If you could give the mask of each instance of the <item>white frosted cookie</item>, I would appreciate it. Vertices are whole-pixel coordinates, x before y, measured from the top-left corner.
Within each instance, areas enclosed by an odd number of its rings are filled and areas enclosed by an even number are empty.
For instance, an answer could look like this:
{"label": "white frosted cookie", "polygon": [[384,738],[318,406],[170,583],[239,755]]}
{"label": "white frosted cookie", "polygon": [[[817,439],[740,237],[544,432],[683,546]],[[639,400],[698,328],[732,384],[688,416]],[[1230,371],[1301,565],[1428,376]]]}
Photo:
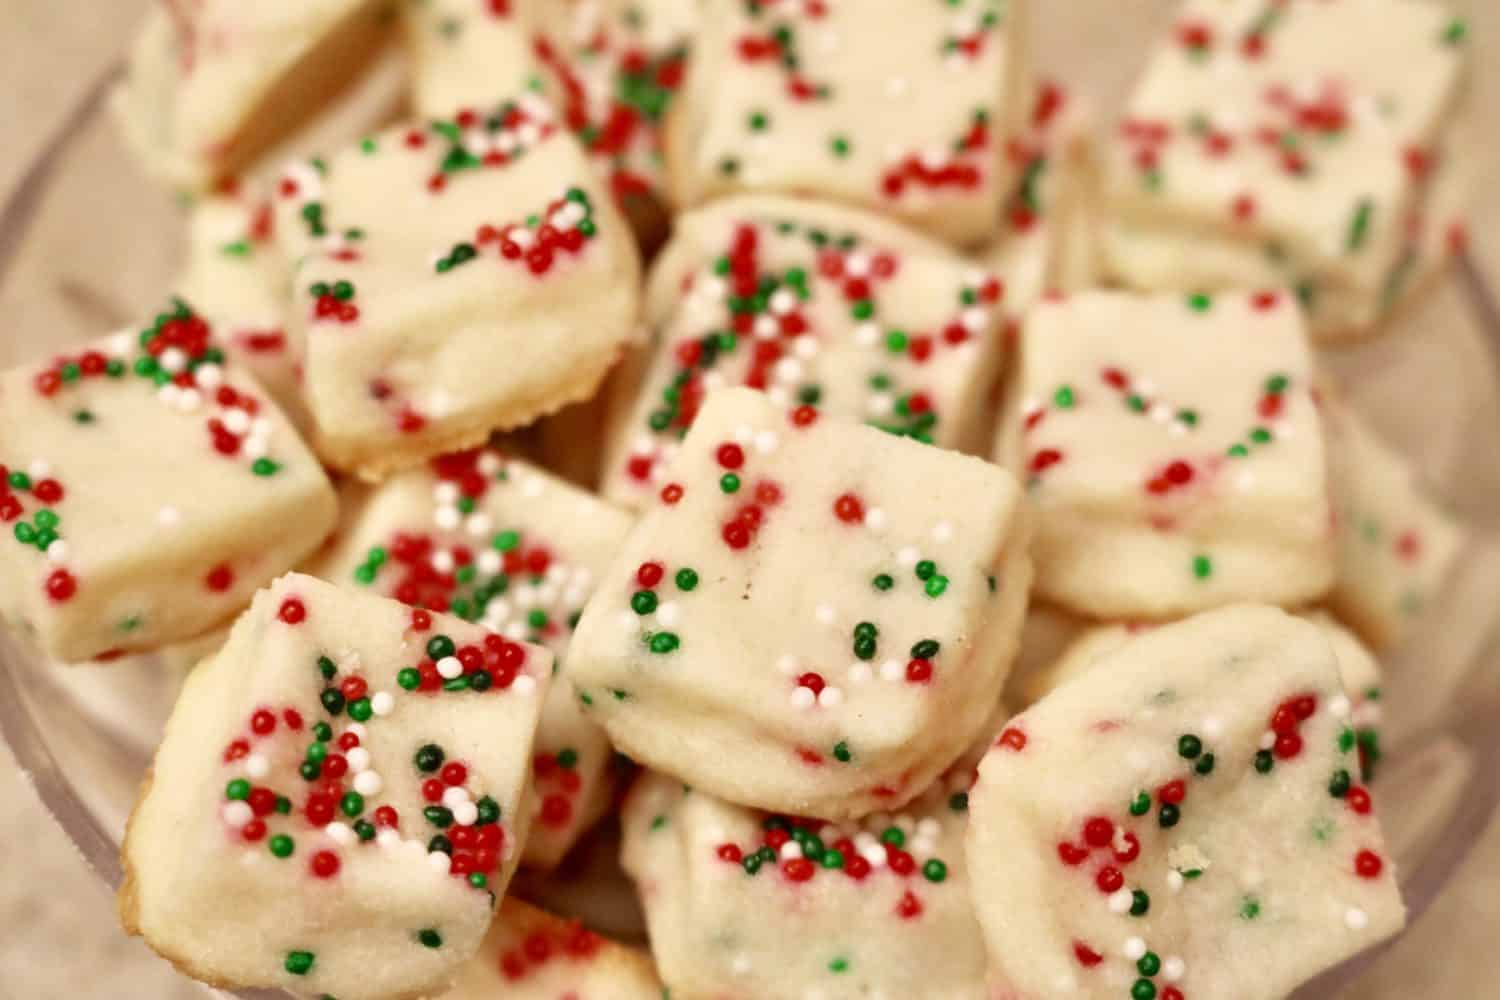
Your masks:
{"label": "white frosted cookie", "polygon": [[[335,542],[310,570],[325,579],[475,622],[510,639],[549,647],[565,671],[567,648],[578,617],[596,581],[608,570],[633,521],[631,516],[525,462],[506,458],[495,448],[448,455],[401,474],[374,489],[352,489],[346,493],[341,527]],[[569,684],[559,681],[546,699],[532,763],[538,813],[522,858],[524,864],[552,867],[605,811],[612,797],[611,749],[602,729],[585,717]]]}
{"label": "white frosted cookie", "polygon": [[[1381,686],[1381,669],[1375,657],[1356,635],[1323,609],[1297,613],[1299,617],[1316,624],[1333,649],[1344,691],[1351,704],[1349,721],[1354,731],[1360,756],[1360,775],[1367,781],[1371,780],[1381,755],[1379,735]],[[1019,711],[1028,708],[1062,685],[1088,673],[1098,664],[1119,662],[1110,658],[1115,652],[1156,627],[1148,623],[1116,623],[1077,629],[1073,638],[1050,663],[1030,674],[1022,690],[1011,684],[1007,692],[1015,691],[1014,707]]]}
{"label": "white frosted cookie", "polygon": [[446,116],[462,108],[483,108],[530,91],[546,96],[557,108],[561,122],[579,138],[609,188],[635,222],[643,218],[633,205],[641,197],[665,201],[665,174],[661,143],[661,123],[682,79],[687,46],[698,19],[697,0],[431,0],[402,8],[417,68],[415,74],[416,106],[420,114]]}
{"label": "white frosted cookie", "polygon": [[442,994],[443,1000],[489,1000],[499,996],[511,1000],[662,1000],[666,995],[655,972],[649,953],[603,938],[576,921],[567,921],[508,896],[503,902],[478,955],[460,970],[454,988]]}
{"label": "white frosted cookie", "polygon": [[227,354],[250,372],[301,431],[310,431],[312,424],[301,390],[302,345],[295,342],[285,323],[289,289],[285,265],[274,248],[272,204],[254,188],[242,187],[231,193],[205,197],[194,204],[189,222],[186,259],[176,282],[177,290],[212,322]]}
{"label": "white frosted cookie", "polygon": [[1167,618],[1245,599],[1296,606],[1322,596],[1333,582],[1333,547],[1320,420],[1310,392],[1311,356],[1301,315],[1287,293],[1267,292],[1144,296],[1102,291],[1040,304],[1028,318],[1002,438],[1005,462],[1025,483],[1038,528],[1033,549],[1040,597],[1098,618]]}
{"label": "white frosted cookie", "polygon": [[1463,77],[1465,28],[1439,4],[1402,0],[1351,0],[1332,4],[1300,0],[1270,7],[1256,0],[1187,3],[1130,100],[1128,116],[1109,157],[1108,201],[1122,226],[1113,227],[1109,254],[1113,275],[1143,288],[1196,290],[1266,284],[1296,286],[1315,313],[1315,328],[1331,337],[1363,332],[1377,319],[1402,265],[1409,218],[1419,207],[1427,157],[1449,116]]}
{"label": "white frosted cookie", "polygon": [[1404,923],[1404,909],[1368,791],[1354,782],[1356,742],[1333,653],[1318,628],[1271,608],[1237,605],[1143,634],[1097,664],[1086,680],[1065,684],[1010,723],[984,761],[971,796],[967,854],[975,900],[1002,996],[1023,998],[1047,997],[1277,1000],[1320,971],[1394,934]]}
{"label": "white frosted cookie", "polygon": [[441,991],[477,951],[515,866],[530,816],[526,804],[532,739],[552,673],[551,654],[447,616],[345,591],[309,576],[287,575],[262,592],[232,630],[228,645],[188,677],[129,825],[121,855],[127,876],[119,900],[123,924],[185,973],[222,988],[281,987],[298,993],[378,1000]]}
{"label": "white frosted cookie", "polygon": [[647,916],[653,952],[670,995],[691,1000],[787,1000],[885,997],[915,1000],[985,1000],[985,947],[974,917],[963,851],[967,798],[935,787],[894,815],[887,811],[840,824],[768,814],[734,805],[660,775],[648,774],[630,791],[623,812],[623,863],[637,884]]}
{"label": "white frosted cookie", "polygon": [[691,206],[734,191],[807,193],[896,216],[951,242],[970,245],[995,235],[1002,201],[1009,195],[1018,170],[1005,151],[1030,103],[1026,0],[956,0],[950,3],[911,3],[904,0],[793,0],[771,4],[707,0],[687,79],[667,125],[667,161],[675,200]]}
{"label": "white frosted cookie", "polygon": [[115,96],[114,114],[129,149],[151,174],[176,188],[203,189],[245,171],[299,129],[315,122],[330,104],[349,103],[348,88],[362,89],[366,77],[381,75],[392,21],[390,5],[382,0],[266,0],[248,5],[222,0],[197,0],[191,3],[165,3],[151,10],[131,50],[126,76]]}
{"label": "white frosted cookie", "polygon": [[1089,103],[1053,80],[1042,80],[1022,133],[1013,142],[1009,156],[1023,164],[1019,190],[1009,199],[1002,216],[999,236],[978,255],[983,265],[1004,280],[1006,321],[1017,323],[1047,291],[1074,293],[1100,284],[1097,226],[1099,177],[1092,134],[1095,118]]}
{"label": "white frosted cookie", "polygon": [[481,443],[492,430],[513,428],[593,393],[636,326],[638,259],[633,237],[572,138],[558,130],[545,103],[533,97],[486,111],[384,132],[323,161],[290,166],[278,184],[276,235],[289,260],[296,260],[291,322],[306,337],[305,384],[324,460],[372,479],[439,453]]}
{"label": "white frosted cookie", "polygon": [[952,448],[977,444],[987,435],[987,396],[1001,364],[1002,346],[997,324],[1004,290],[998,280],[951,250],[904,227],[861,211],[776,196],[752,195],[727,199],[676,218],[673,238],[654,264],[646,296],[646,318],[657,334],[643,378],[611,429],[603,490],[608,498],[637,508],[650,502],[665,483],[666,469],[708,391],[723,384],[762,389],[785,410],[807,407]]}
{"label": "white frosted cookie", "polygon": [[1019,495],[1010,476],[984,462],[799,409],[790,415],[758,392],[728,388],[710,394],[653,502],[590,600],[569,653],[569,675],[588,710],[629,757],[731,801],[831,819],[899,806],[923,790],[977,737],[998,700],[1015,648],[1030,575]]}
{"label": "white frosted cookie", "polygon": [[228,360],[213,328],[179,300],[143,329],[121,332],[43,364],[29,364],[0,375],[0,528],[0,606],[14,626],[31,635],[51,657],[76,661],[150,649],[198,636],[233,617],[264,582],[289,569],[321,543],[335,525],[337,503],[327,478],[286,418],[239,366]]}
{"label": "white frosted cookie", "polygon": [[1467,533],[1458,520],[1422,489],[1408,460],[1379,438],[1330,385],[1320,396],[1327,436],[1337,541],[1337,577],[1329,602],[1340,616],[1355,626],[1378,650],[1399,644],[1420,623],[1424,611],[1434,603],[1468,543]]}

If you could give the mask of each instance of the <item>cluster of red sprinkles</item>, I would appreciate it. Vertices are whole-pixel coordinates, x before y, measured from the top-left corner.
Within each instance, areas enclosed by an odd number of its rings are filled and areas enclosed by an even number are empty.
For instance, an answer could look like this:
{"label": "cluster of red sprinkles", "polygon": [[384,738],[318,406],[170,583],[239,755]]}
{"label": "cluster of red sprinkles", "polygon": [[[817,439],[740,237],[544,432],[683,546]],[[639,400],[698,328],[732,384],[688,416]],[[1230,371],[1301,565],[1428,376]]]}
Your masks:
{"label": "cluster of red sprinkles", "polygon": [[[777,866],[783,878],[790,883],[809,883],[821,872],[831,876],[836,872],[856,882],[862,882],[878,870],[867,855],[878,855],[879,866],[904,879],[917,875],[934,884],[945,882],[948,872],[948,864],[936,856],[920,863],[907,849],[907,833],[894,824],[881,831],[876,842],[861,850],[850,837],[841,837],[827,845],[820,835],[826,825],[819,821],[772,815],[762,822],[760,842],[747,847],[731,842],[718,845],[714,851],[721,861],[741,866],[747,875],[756,876],[768,865]],[[920,900],[908,891],[898,905],[898,914],[906,918],[915,917],[923,911]]]}
{"label": "cluster of red sprinkles", "polygon": [[557,929],[539,927],[529,931],[517,946],[508,948],[500,954],[499,970],[507,982],[519,981],[555,960],[586,962],[594,958],[602,948],[602,939],[577,921],[572,921]]}
{"label": "cluster of red sprinkles", "polygon": [[889,198],[899,198],[912,189],[934,192],[953,190],[969,193],[976,190],[985,182],[984,155],[990,144],[988,112],[978,108],[973,114],[971,122],[964,134],[954,141],[951,154],[945,162],[933,164],[924,156],[916,153],[905,156],[884,172],[880,184],[881,193]]}
{"label": "cluster of red sprinkles", "polygon": [[803,72],[804,60],[800,48],[795,20],[799,15],[813,21],[820,20],[828,15],[830,0],[744,0],[743,4],[747,17],[766,26],[765,32],[748,32],[739,36],[735,43],[737,57],[746,64],[772,64],[781,71],[785,84],[785,92],[792,100],[801,102],[828,99],[833,95],[829,84],[811,81]]}
{"label": "cluster of red sprinkles", "polygon": [[[764,523],[767,511],[779,505],[784,498],[782,488],[773,480],[759,479],[751,489],[746,489],[743,483],[744,467],[746,458],[743,448],[735,442],[723,442],[715,449],[715,461],[724,471],[719,480],[719,488],[726,497],[734,500],[732,515],[721,525],[721,539],[730,550],[743,550],[751,545]],[[749,495],[740,499],[741,492]]]}

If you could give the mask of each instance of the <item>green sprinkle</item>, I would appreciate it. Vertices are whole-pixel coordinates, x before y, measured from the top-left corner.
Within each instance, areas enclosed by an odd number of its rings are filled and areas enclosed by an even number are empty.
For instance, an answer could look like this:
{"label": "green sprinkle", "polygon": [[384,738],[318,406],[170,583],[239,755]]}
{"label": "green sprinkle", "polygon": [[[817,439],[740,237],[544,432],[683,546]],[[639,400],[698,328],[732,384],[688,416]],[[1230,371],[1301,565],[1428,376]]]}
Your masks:
{"label": "green sprinkle", "polygon": [[875,576],[872,580],[872,584],[874,588],[880,591],[887,591],[891,589],[894,584],[894,580],[892,576],[883,573]]}
{"label": "green sprinkle", "polygon": [[1358,252],[1366,243],[1374,211],[1374,202],[1368,198],[1359,200],[1349,226],[1346,244],[1346,248],[1349,253]]}
{"label": "green sprinkle", "polygon": [[1255,754],[1253,762],[1254,769],[1261,774],[1269,774],[1274,765],[1274,759],[1270,750],[1260,750]]}
{"label": "green sprinkle", "polygon": [[1199,758],[1194,767],[1195,772],[1201,776],[1205,776],[1209,774],[1213,771],[1215,764],[1215,756],[1212,752],[1204,754]]}
{"label": "green sprinkle", "polygon": [[363,813],[365,804],[363,796],[359,792],[349,791],[341,798],[340,809],[345,815],[351,818],[356,818]]}
{"label": "green sprinkle", "polygon": [[835,759],[842,763],[847,763],[853,758],[846,742],[840,741],[833,746],[832,754]]}
{"label": "green sprinkle", "polygon": [[829,971],[836,974],[840,974],[846,972],[849,967],[849,963],[847,959],[843,957],[836,957],[829,962],[828,967]]}
{"label": "green sprinkle", "polygon": [[947,878],[947,866],[943,861],[934,858],[927,861],[923,866],[923,875],[929,881],[935,883],[942,883]]}
{"label": "green sprinkle", "polygon": [[240,801],[246,799],[251,789],[250,783],[244,779],[234,779],[227,784],[225,794],[226,798],[230,800]]}
{"label": "green sprinkle", "polygon": [[1132,903],[1129,911],[1132,916],[1143,916],[1149,911],[1150,905],[1150,899],[1148,894],[1143,890],[1136,889],[1132,893]]}
{"label": "green sprinkle", "polygon": [[695,589],[699,581],[699,577],[695,570],[688,568],[683,568],[678,571],[675,577],[675,581],[678,588],[685,592],[690,592]]}
{"label": "green sprinkle", "polygon": [[1064,385],[1055,390],[1053,397],[1054,405],[1061,409],[1071,409],[1075,404],[1075,392],[1070,386]]}
{"label": "green sprinkle", "polygon": [[1148,951],[1137,961],[1137,969],[1141,975],[1149,977],[1154,976],[1160,971],[1161,965],[1161,961],[1159,957],[1156,953]]}
{"label": "green sprinkle", "polygon": [[951,811],[958,812],[966,812],[968,809],[968,792],[957,792],[950,796],[948,802],[948,806]]}
{"label": "green sprinkle", "polygon": [[303,976],[309,973],[315,962],[315,954],[307,951],[292,951],[287,953],[284,963],[285,970],[292,975]]}
{"label": "green sprinkle", "polygon": [[1132,800],[1129,806],[1129,812],[1135,816],[1141,816],[1149,812],[1151,805],[1151,798],[1148,792],[1142,791],[1137,793],[1136,797]]}
{"label": "green sprinkle", "polygon": [[1190,309],[1196,312],[1206,312],[1212,308],[1213,300],[1211,296],[1205,293],[1195,293],[1188,296],[1187,304]]}
{"label": "green sprinkle", "polygon": [[421,678],[419,671],[414,668],[404,668],[398,672],[397,679],[397,683],[403,690],[410,691],[414,691],[420,686]]}
{"label": "green sprinkle", "polygon": [[851,151],[851,144],[847,137],[840,135],[835,135],[830,141],[830,148],[833,155],[839,158],[844,158],[848,156]]}
{"label": "green sprinkle", "polygon": [[726,494],[734,494],[740,489],[741,483],[740,477],[733,473],[725,473],[720,480],[720,487],[722,492]]}
{"label": "green sprinkle", "polygon": [[1212,576],[1213,570],[1212,560],[1209,556],[1200,554],[1194,557],[1192,563],[1192,570],[1195,577],[1200,580],[1205,580]]}
{"label": "green sprinkle", "polygon": [[423,946],[433,950],[442,947],[443,943],[443,939],[437,930],[430,928],[426,928],[418,932],[417,938]]}
{"label": "green sprinkle", "polygon": [[290,856],[294,850],[294,843],[291,837],[284,834],[278,834],[271,837],[268,843],[269,850],[275,857],[284,859]]}
{"label": "green sprinkle", "polygon": [[634,593],[631,599],[631,607],[638,615],[643,616],[650,614],[655,611],[658,605],[657,595],[651,590],[641,590]]}
{"label": "green sprinkle", "polygon": [[1338,769],[1333,774],[1328,787],[1330,796],[1336,798],[1344,798],[1350,790],[1352,783],[1350,772],[1344,769]]}
{"label": "green sprinkle", "polygon": [[679,648],[680,640],[676,635],[670,632],[661,632],[653,635],[649,641],[649,646],[652,652],[658,654],[668,654]]}
{"label": "green sprinkle", "polygon": [[1249,920],[1254,920],[1261,914],[1261,905],[1258,899],[1253,896],[1244,896],[1239,911],[1239,915],[1242,919]]}
{"label": "green sprinkle", "polygon": [[1131,1000],[1154,1000],[1157,995],[1157,989],[1152,981],[1144,977],[1135,981],[1131,988]]}
{"label": "green sprinkle", "polygon": [[1185,734],[1178,739],[1178,755],[1189,760],[1197,759],[1202,751],[1202,744],[1199,738],[1191,734]]}
{"label": "green sprinkle", "polygon": [[925,584],[925,590],[928,596],[934,598],[940,597],[946,591],[949,580],[944,576],[940,575],[936,575],[927,580]]}
{"label": "green sprinkle", "polygon": [[1176,825],[1180,820],[1180,811],[1179,807],[1170,803],[1165,803],[1161,805],[1158,818],[1159,824],[1162,828],[1170,828]]}

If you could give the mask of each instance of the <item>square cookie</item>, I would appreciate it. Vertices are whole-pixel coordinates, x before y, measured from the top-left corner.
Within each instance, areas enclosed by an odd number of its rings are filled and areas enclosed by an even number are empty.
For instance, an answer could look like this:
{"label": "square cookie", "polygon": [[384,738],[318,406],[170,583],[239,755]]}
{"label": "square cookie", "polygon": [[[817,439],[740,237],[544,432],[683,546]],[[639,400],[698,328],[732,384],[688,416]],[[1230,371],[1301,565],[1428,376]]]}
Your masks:
{"label": "square cookie", "polygon": [[240,174],[346,94],[380,60],[392,36],[389,4],[383,0],[265,0],[249,5],[223,0],[198,0],[192,3],[167,3],[152,8],[131,50],[125,78],[113,97],[115,118],[130,151],[153,176],[175,187],[200,191]]}
{"label": "square cookie", "polygon": [[348,592],[307,576],[287,575],[259,594],[220,652],[189,675],[128,828],[122,854],[126,877],[119,899],[123,924],[185,973],[222,988],[279,987],[303,994],[360,997],[406,997],[441,992],[478,949],[517,861],[530,816],[526,803],[532,740],[552,672],[551,654],[455,619]]}
{"label": "square cookie", "polygon": [[[599,173],[638,229],[647,222],[648,203],[665,202],[665,175],[660,124],[682,80],[688,43],[699,19],[696,0],[508,0],[499,4],[466,0],[431,0],[402,8],[415,61],[415,101],[419,114],[449,116],[459,109],[482,107],[532,91],[551,100],[565,126],[579,138]],[[659,228],[665,219],[650,219]]]}
{"label": "square cookie", "polygon": [[1037,306],[1025,327],[1013,401],[1007,407],[1002,441],[1006,464],[1024,480],[1037,527],[1033,550],[1039,595],[1082,614],[1102,618],[1165,618],[1245,599],[1293,606],[1322,597],[1333,581],[1333,543],[1322,431],[1311,393],[1311,356],[1301,315],[1288,293],[1268,292],[1146,296],[1100,291]]}
{"label": "square cookie", "polygon": [[1323,386],[1320,395],[1327,434],[1337,541],[1337,574],[1328,603],[1379,649],[1391,649],[1416,630],[1425,612],[1436,603],[1469,540],[1462,524],[1421,487],[1408,460],[1383,441],[1331,386]]}
{"label": "square cookie", "polygon": [[497,996],[513,1000],[663,1000],[667,995],[659,981],[649,952],[601,937],[575,920],[565,920],[508,896],[503,902],[478,955],[461,969],[454,987],[442,996],[447,1000],[491,1000]]}
{"label": "square cookie", "polygon": [[[633,517],[525,462],[504,457],[497,449],[489,448],[444,456],[423,467],[399,474],[375,489],[352,487],[345,493],[340,532],[310,571],[333,582],[480,623],[492,631],[549,648],[565,672],[567,648],[585,602],[614,559],[633,523]],[[538,811],[522,859],[526,865],[552,868],[607,809],[614,790],[611,747],[601,728],[584,714],[569,684],[559,681],[547,696],[532,761]]]}
{"label": "square cookie", "polygon": [[195,203],[189,221],[186,258],[176,282],[177,291],[212,323],[227,355],[245,368],[304,433],[311,430],[311,418],[301,392],[302,344],[295,342],[285,323],[290,278],[273,242],[273,215],[270,201],[251,186],[241,186],[232,193],[207,196]]}
{"label": "square cookie", "polygon": [[[986,956],[973,909],[963,851],[968,796],[942,781],[898,812],[880,812],[839,824],[763,812],[726,802],[662,775],[648,774],[633,787],[622,811],[624,867],[637,883],[663,981],[675,996],[795,998],[820,996],[829,1000],[881,997],[915,1000],[986,1000]],[[964,774],[956,789],[967,789],[969,776]]]}
{"label": "square cookie", "polygon": [[1190,244],[1207,239],[1228,244],[1201,261],[1184,252],[1187,268],[1152,267],[1121,248],[1117,275],[1149,288],[1198,289],[1267,283],[1250,273],[1235,282],[1205,283],[1204,276],[1229,269],[1235,256],[1264,254],[1281,278],[1274,283],[1298,285],[1307,299],[1324,298],[1329,327],[1359,332],[1377,319],[1383,289],[1400,263],[1408,216],[1418,207],[1426,157],[1448,118],[1463,78],[1465,30],[1441,5],[1401,0],[1360,0],[1330,4],[1301,1],[1269,6],[1256,0],[1201,1],[1188,4],[1153,58],[1129,105],[1128,116],[1109,155],[1108,200],[1118,220],[1133,227],[1183,233]]}
{"label": "square cookie", "polygon": [[900,225],[858,210],[775,196],[735,196],[677,218],[673,237],[653,267],[646,295],[646,319],[658,335],[635,392],[624,398],[611,425],[603,490],[609,499],[639,508],[664,485],[665,470],[710,389],[737,384],[765,390],[772,402],[788,410],[802,405],[947,447],[979,449],[988,431],[987,396],[1001,364],[1002,345],[997,327],[1005,290],[995,277],[944,246]]}
{"label": "square cookie", "polygon": [[569,653],[569,674],[585,707],[627,756],[728,800],[796,814],[839,818],[899,806],[925,789],[976,736],[997,703],[1019,631],[1030,574],[1018,491],[1009,475],[987,463],[827,417],[804,405],[790,414],[763,395],[743,388],[711,392],[656,498],[590,599]]}
{"label": "square cookie", "polygon": [[494,430],[516,427],[593,393],[636,325],[639,261],[633,237],[575,142],[552,122],[547,104],[533,97],[494,110],[387,131],[324,161],[296,164],[283,175],[277,190],[277,240],[296,265],[291,322],[306,340],[305,385],[324,460],[370,479],[439,453],[480,443]]}
{"label": "square cookie", "polygon": [[912,3],[901,0],[868,0],[860,3],[805,0],[772,4],[711,0],[705,6],[688,78],[667,124],[667,161],[675,201],[690,206],[736,191],[806,193],[895,216],[950,242],[971,245],[992,236],[1017,172],[1005,149],[1030,104],[1026,0],[962,0],[952,3]]}
{"label": "square cookie", "polygon": [[1395,934],[1404,925],[1405,909],[1370,794],[1357,778],[1356,738],[1333,650],[1319,627],[1264,606],[1241,605],[1210,612],[1133,637],[1010,722],[984,758],[971,793],[966,853],[974,897],[1000,995],[1114,1000],[1123,996],[1183,1000],[1196,996],[1279,1000],[1322,971]]}
{"label": "square cookie", "polygon": [[210,631],[240,611],[256,589],[309,554],[331,532],[337,516],[334,492],[319,465],[279,410],[226,354],[208,323],[179,300],[144,329],[125,331],[70,354],[0,373],[0,523],[8,537],[0,541],[0,604],[13,624],[31,635],[50,657],[79,660],[156,648]]}

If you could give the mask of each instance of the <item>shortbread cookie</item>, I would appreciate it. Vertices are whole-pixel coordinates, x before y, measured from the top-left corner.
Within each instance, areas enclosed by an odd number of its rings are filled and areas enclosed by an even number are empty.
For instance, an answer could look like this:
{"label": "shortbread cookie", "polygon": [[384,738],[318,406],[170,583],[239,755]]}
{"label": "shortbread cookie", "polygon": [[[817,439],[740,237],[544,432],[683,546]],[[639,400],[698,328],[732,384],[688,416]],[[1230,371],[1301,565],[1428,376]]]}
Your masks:
{"label": "shortbread cookie", "polygon": [[282,413],[227,355],[207,322],[179,301],[143,329],[125,331],[72,353],[0,374],[0,523],[9,537],[0,542],[0,606],[14,625],[31,635],[49,655],[68,661],[150,649],[199,636],[241,611],[255,590],[311,552],[332,530],[336,517],[335,495],[325,475]]}
{"label": "shortbread cookie", "polygon": [[494,429],[508,429],[592,394],[636,325],[638,262],[634,239],[572,138],[558,131],[544,102],[531,98],[490,111],[385,132],[329,159],[291,167],[278,185],[277,238],[296,267],[291,320],[306,336],[305,386],[317,426],[319,451],[331,463],[373,479],[441,452],[481,443]]}
{"label": "shortbread cookie", "polygon": [[645,951],[607,940],[575,921],[564,920],[508,896],[503,902],[478,955],[460,970],[456,984],[441,1000],[491,1000],[497,996],[513,1000],[661,1000],[666,995],[657,976],[650,955]]}
{"label": "shortbread cookie", "polygon": [[[1371,780],[1381,755],[1379,732],[1381,716],[1381,670],[1375,657],[1356,635],[1324,610],[1314,610],[1297,615],[1317,625],[1333,649],[1344,691],[1351,704],[1349,721],[1354,731],[1360,755],[1360,773],[1365,781]],[[1022,712],[1062,685],[1088,673],[1101,663],[1114,663],[1113,654],[1136,638],[1154,629],[1150,623],[1117,623],[1078,629],[1073,638],[1050,664],[1029,674],[1025,686],[1009,685],[1007,693],[1014,692],[1014,709]]]}
{"label": "shortbread cookie", "polygon": [[761,394],[741,388],[711,392],[656,498],[589,602],[569,654],[569,675],[588,711],[630,758],[729,800],[797,814],[839,818],[902,805],[932,782],[978,734],[997,703],[1015,649],[1030,576],[1018,491],[1009,475],[989,464],[820,415],[808,405],[788,413]]}
{"label": "shortbread cookie", "polygon": [[379,999],[440,992],[478,949],[520,854],[530,815],[526,796],[532,741],[552,672],[551,654],[453,618],[345,591],[308,576],[288,575],[258,595],[222,651],[191,674],[174,711],[148,781],[127,828],[120,906],[123,923],[186,973],[222,988],[279,987],[305,994]]}
{"label": "shortbread cookie", "polygon": [[[506,458],[495,448],[443,456],[425,467],[400,474],[374,490],[355,488],[346,493],[341,529],[335,544],[315,564],[312,571],[325,579],[473,621],[514,640],[548,646],[565,670],[567,648],[579,615],[596,582],[608,569],[632,524],[631,516],[523,461]],[[525,847],[523,863],[551,868],[606,809],[612,796],[611,748],[602,730],[585,717],[569,684],[558,682],[546,700],[532,764],[539,814]]]}
{"label": "shortbread cookie", "polygon": [[1320,421],[1310,393],[1311,360],[1304,325],[1295,304],[1285,292],[1142,296],[1097,292],[1039,305],[1029,316],[1003,438],[1005,461],[1025,482],[1038,527],[1034,550],[1039,596],[1078,612],[1100,618],[1167,618],[1244,599],[1297,606],[1322,596],[1333,582],[1333,548]]}
{"label": "shortbread cookie", "polygon": [[[1358,0],[1329,4],[1303,0],[1271,6],[1256,0],[1188,3],[1139,84],[1110,159],[1108,195],[1115,216],[1146,236],[1117,244],[1111,256],[1116,276],[1151,289],[1211,290],[1217,286],[1276,283],[1297,286],[1317,315],[1316,329],[1338,335],[1367,329],[1380,315],[1384,298],[1401,265],[1409,218],[1418,208],[1428,155],[1450,115],[1464,72],[1464,27],[1439,4],[1400,0]],[[1252,272],[1231,280],[1247,264],[1279,276],[1270,282]],[[1174,247],[1178,231],[1186,243]]]}
{"label": "shortbread cookie", "polygon": [[1419,486],[1408,460],[1389,446],[1329,387],[1321,396],[1328,446],[1337,530],[1337,579],[1329,601],[1338,614],[1351,623],[1379,650],[1394,647],[1416,627],[1453,572],[1467,540],[1459,522]]}
{"label": "shortbread cookie", "polygon": [[164,3],[151,10],[132,49],[125,79],[115,98],[115,115],[127,145],[146,169],[173,187],[197,190],[240,174],[358,84],[362,77],[378,72],[391,35],[391,5],[385,0],[267,0],[249,5],[220,0]]}
{"label": "shortbread cookie", "polygon": [[749,1000],[786,1000],[884,997],[917,1000],[985,1000],[984,944],[974,916],[963,851],[967,798],[935,787],[894,815],[888,811],[839,824],[757,812],[652,773],[633,787],[624,807],[624,865],[637,883],[647,915],[652,945],[662,978],[674,997]]}
{"label": "shortbread cookie", "polygon": [[175,287],[213,324],[226,353],[250,372],[301,431],[311,431],[311,418],[302,395],[301,374],[302,345],[295,341],[285,322],[290,278],[273,244],[273,216],[270,202],[253,187],[241,187],[231,194],[209,196],[194,204],[188,231],[187,256]]}
{"label": "shortbread cookie", "polygon": [[1099,284],[1101,274],[1096,231],[1100,182],[1092,137],[1094,116],[1087,102],[1053,80],[1041,81],[1024,130],[1013,145],[1012,155],[1023,163],[1020,187],[1004,208],[999,235],[979,256],[984,265],[1003,279],[1006,318],[1016,324],[1047,291],[1077,292]]}
{"label": "shortbread cookie", "polygon": [[648,368],[629,410],[613,428],[606,459],[604,494],[612,500],[639,508],[664,486],[666,470],[706,393],[716,386],[740,384],[763,390],[786,411],[805,405],[828,415],[865,421],[891,431],[951,448],[978,445],[987,434],[986,401],[1003,356],[998,327],[1003,288],[997,279],[950,250],[902,226],[853,209],[764,195],[730,198],[676,219],[674,236],[654,266],[647,292],[646,319],[659,332]]}
{"label": "shortbread cookie", "polygon": [[1086,679],[1065,685],[1009,723],[983,762],[970,802],[967,854],[977,909],[1002,995],[1032,998],[1219,997],[1277,1000],[1319,972],[1394,934],[1404,923],[1404,909],[1368,791],[1357,782],[1356,740],[1332,651],[1316,627],[1266,607],[1237,605],[1143,634],[1095,665]]}
{"label": "shortbread cookie", "polygon": [[636,227],[664,228],[659,209],[646,204],[665,202],[665,175],[661,144],[661,123],[682,79],[688,41],[697,21],[697,0],[551,0],[429,0],[403,9],[415,63],[416,110],[425,115],[448,116],[461,109],[486,107],[531,91],[543,95],[557,107],[563,124],[578,137],[607,185]]}
{"label": "shortbread cookie", "polygon": [[674,197],[682,205],[695,205],[735,191],[807,193],[896,216],[951,242],[970,245],[995,235],[1001,207],[1018,173],[1006,149],[1030,103],[1026,0],[961,0],[951,3],[912,3],[895,0],[790,0],[776,4],[707,0],[683,92],[668,121],[667,156]]}

